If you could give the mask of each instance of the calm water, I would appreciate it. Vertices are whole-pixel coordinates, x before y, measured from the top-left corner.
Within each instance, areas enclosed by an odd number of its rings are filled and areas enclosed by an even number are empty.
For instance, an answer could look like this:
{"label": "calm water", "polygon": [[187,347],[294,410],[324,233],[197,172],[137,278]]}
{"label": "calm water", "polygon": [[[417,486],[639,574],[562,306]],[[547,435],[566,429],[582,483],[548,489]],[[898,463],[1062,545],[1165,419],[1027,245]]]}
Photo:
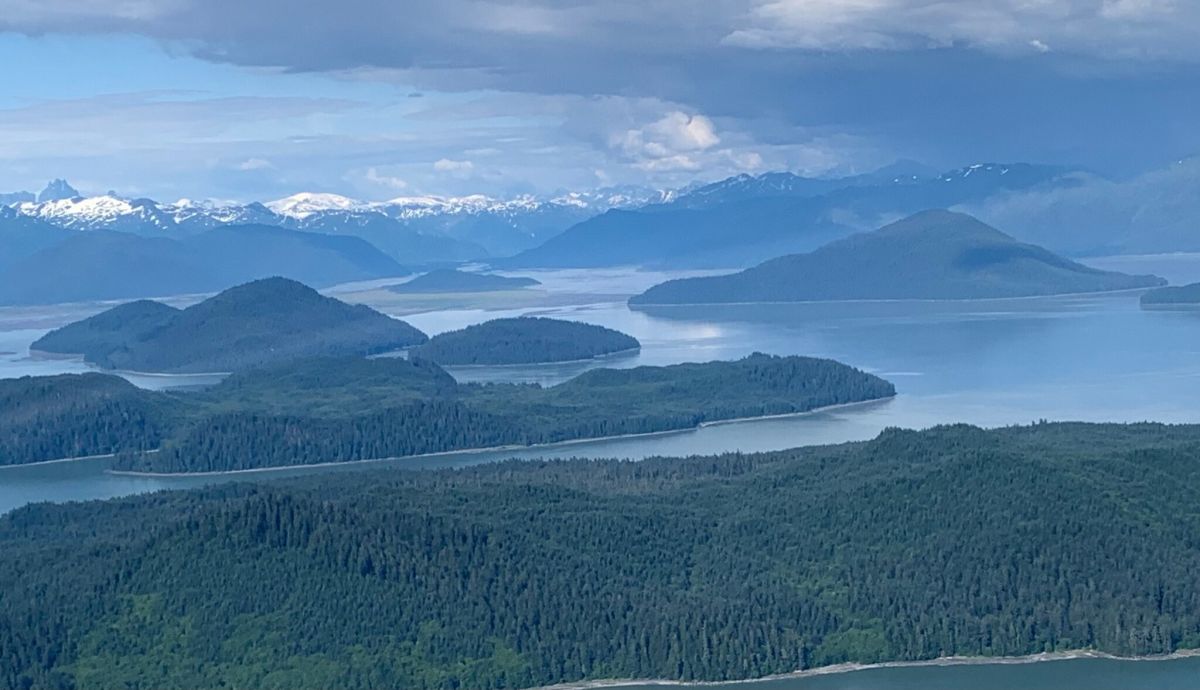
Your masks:
{"label": "calm water", "polygon": [[[1071,690],[1194,690],[1200,686],[1200,658],[1147,661],[1127,661],[1103,659],[1079,659],[1027,664],[999,664],[887,668],[759,682],[717,684],[703,687],[707,690]],[[662,685],[622,685],[622,690],[664,690]]]}
{"label": "calm water", "polygon": [[[112,497],[159,489],[189,487],[220,481],[264,481],[301,474],[371,469],[452,467],[513,457],[629,457],[767,450],[871,438],[887,426],[921,428],[945,422],[967,422],[984,426],[1023,424],[1038,420],[1200,422],[1200,311],[1143,311],[1135,294],[969,302],[899,302],[673,307],[632,312],[622,301],[519,311],[589,321],[634,334],[644,345],[640,353],[604,360],[604,367],[737,358],[755,352],[831,357],[895,381],[900,394],[893,400],[796,417],[714,425],[686,432],[501,452],[469,453],[300,470],[281,470],[214,478],[135,478],[106,474],[107,460],[0,469],[0,513],[33,501],[63,501]],[[23,309],[18,317],[0,310],[0,348],[0,377],[87,369],[80,361],[30,360],[27,345],[57,321],[78,316],[55,307],[44,321],[30,328],[38,315]],[[553,386],[599,363],[522,367],[471,367],[452,370],[461,380],[534,381]],[[416,327],[435,333],[517,311],[452,310],[407,316]],[[557,289],[612,293],[620,274],[607,271],[590,282],[586,272],[555,272],[537,277]],[[1188,263],[1169,257],[1173,279],[1200,279],[1200,256]],[[198,381],[166,377],[133,377],[138,384],[152,387]],[[1150,270],[1151,259],[1139,257],[1139,269]],[[647,277],[635,274],[628,279],[639,286]]]}

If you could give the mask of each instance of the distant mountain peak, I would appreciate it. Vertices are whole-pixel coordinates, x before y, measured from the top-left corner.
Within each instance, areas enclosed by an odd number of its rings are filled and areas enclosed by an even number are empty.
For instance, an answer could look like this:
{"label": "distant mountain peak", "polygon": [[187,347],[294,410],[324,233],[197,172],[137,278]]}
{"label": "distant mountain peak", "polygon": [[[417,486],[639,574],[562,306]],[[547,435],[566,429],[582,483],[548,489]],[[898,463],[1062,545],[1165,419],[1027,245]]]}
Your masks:
{"label": "distant mountain peak", "polygon": [[79,192],[74,188],[64,179],[54,179],[48,183],[44,189],[37,196],[37,202],[41,203],[45,202],[76,198],[80,196]]}
{"label": "distant mountain peak", "polygon": [[302,192],[263,204],[270,210],[281,215],[302,219],[319,212],[335,210],[340,211],[346,211],[359,209],[365,206],[364,202],[333,193]]}

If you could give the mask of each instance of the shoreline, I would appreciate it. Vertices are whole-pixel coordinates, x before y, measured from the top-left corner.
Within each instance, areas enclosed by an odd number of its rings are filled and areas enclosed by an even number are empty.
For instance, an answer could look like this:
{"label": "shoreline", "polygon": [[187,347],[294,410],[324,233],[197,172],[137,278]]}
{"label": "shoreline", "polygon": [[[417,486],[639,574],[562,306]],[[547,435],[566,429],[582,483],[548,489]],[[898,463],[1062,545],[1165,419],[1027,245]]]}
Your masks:
{"label": "shoreline", "polygon": [[542,362],[498,364],[443,364],[434,362],[448,371],[455,370],[471,370],[495,368],[551,367],[557,365],[602,362],[608,359],[640,353],[640,346],[602,354],[587,358]]}
{"label": "shoreline", "polygon": [[[29,463],[11,464],[0,465],[0,471],[7,469],[35,467],[40,466],[107,459],[116,457],[117,453],[109,453],[96,455],[72,457],[38,461]],[[154,454],[160,452],[161,447],[142,451],[136,451],[142,454]]]}
{"label": "shoreline", "polygon": [[931,304],[963,304],[1037,300],[1118,295],[1144,292],[1164,286],[1149,286],[1145,287],[1101,291],[1001,297],[955,298],[873,298],[806,300],[775,300],[724,302],[639,303],[628,302],[629,309],[648,307],[666,307],[729,306],[811,304],[904,304],[908,303]]}
{"label": "shoreline", "polygon": [[116,369],[106,369],[86,360],[83,354],[57,353],[30,348],[29,355],[31,359],[43,361],[77,361],[89,367],[89,373],[96,373],[122,376],[126,375],[153,378],[182,378],[219,376],[226,377],[230,376],[233,372],[187,372],[183,373],[169,372],[146,372],[134,370]]}
{"label": "shoreline", "polygon": [[1133,662],[1145,662],[1166,661],[1200,657],[1200,649],[1179,650],[1168,654],[1137,656],[1121,656],[1100,651],[1087,649],[1058,652],[1049,652],[1020,656],[997,657],[975,656],[950,656],[924,660],[882,662],[866,664],[850,662],[743,680],[709,681],[683,681],[660,679],[610,679],[574,682],[537,687],[529,690],[591,690],[643,686],[680,687],[709,687],[723,685],[748,685],[768,682],[881,669],[963,666],[1016,665],[1090,659]]}
{"label": "shoreline", "polygon": [[[551,449],[591,443],[633,438],[646,438],[691,432],[713,426],[808,416],[836,410],[881,403],[894,400],[896,395],[887,397],[823,406],[808,411],[706,421],[691,427],[659,431],[574,439],[538,444],[497,446],[441,451],[412,455],[304,464],[203,472],[149,472],[107,469],[104,473],[116,476],[169,479],[176,478],[207,477],[254,474],[380,463],[392,461],[424,459],[454,455],[465,455],[537,449]],[[58,462],[67,462],[75,459],[66,459]]]}

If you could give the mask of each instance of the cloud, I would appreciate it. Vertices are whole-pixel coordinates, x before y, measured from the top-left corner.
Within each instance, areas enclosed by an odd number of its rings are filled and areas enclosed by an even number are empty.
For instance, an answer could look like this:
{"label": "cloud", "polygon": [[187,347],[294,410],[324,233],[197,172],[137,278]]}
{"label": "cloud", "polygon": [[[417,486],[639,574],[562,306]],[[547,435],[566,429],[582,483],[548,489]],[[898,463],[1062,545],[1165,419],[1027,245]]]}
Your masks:
{"label": "cloud", "polygon": [[408,188],[408,182],[398,177],[383,174],[375,167],[369,167],[363,176],[366,181],[374,185],[393,190],[403,190]]}
{"label": "cloud", "polygon": [[475,167],[471,161],[467,160],[454,160],[443,158],[436,161],[433,165],[433,169],[438,172],[460,175],[471,173]]}
{"label": "cloud", "polygon": [[720,143],[720,137],[716,134],[712,121],[702,115],[689,115],[679,111],[672,111],[660,119],[639,128],[630,129],[612,138],[612,146],[620,150],[640,168],[649,171],[674,170],[698,170],[701,166],[695,157],[689,154],[705,151]]}
{"label": "cloud", "polygon": [[724,40],[727,44],[750,48],[825,50],[896,50],[925,49],[963,45],[977,49],[1013,52],[1042,52],[1051,44],[1073,53],[1108,59],[1113,57],[1200,60],[1200,46],[1189,36],[1200,21],[1200,10],[1195,3],[1170,0],[978,0],[967,2],[930,2],[926,0],[762,0],[751,9],[747,23],[729,33]]}
{"label": "cloud", "polygon": [[241,171],[250,171],[271,169],[275,167],[270,161],[260,158],[250,158],[243,161],[236,166],[237,169]]}
{"label": "cloud", "polygon": [[1195,219],[1200,216],[1200,158],[1192,158],[1122,181],[1114,181],[1088,174],[1074,175],[1074,183],[1065,188],[1017,193],[995,198],[982,205],[973,205],[963,209],[1022,239],[1068,253],[1088,255],[1127,253],[1148,253],[1200,250],[1200,236],[1196,231]]}
{"label": "cloud", "polygon": [[[1194,41],[1200,3],[1174,0],[707,0],[414,0],[408,2],[296,0],[1,0],[0,30],[29,34],[139,34],[172,52],[217,64],[253,67],[254,74],[327,74],[356,94],[375,88],[370,105],[306,98],[221,99],[186,96],[98,99],[89,108],[62,102],[35,103],[24,112],[0,111],[0,161],[42,173],[53,161],[118,155],[176,168],[261,158],[275,164],[272,184],[329,187],[331,180],[368,195],[387,185],[365,177],[372,166],[421,190],[484,183],[500,189],[590,184],[601,169],[617,183],[669,185],[741,172],[785,168],[813,173],[856,171],[904,156],[947,167],[983,160],[1059,161],[1127,175],[1200,148],[1192,113],[1200,109],[1200,42]],[[439,170],[428,161],[471,159],[474,170]]]}

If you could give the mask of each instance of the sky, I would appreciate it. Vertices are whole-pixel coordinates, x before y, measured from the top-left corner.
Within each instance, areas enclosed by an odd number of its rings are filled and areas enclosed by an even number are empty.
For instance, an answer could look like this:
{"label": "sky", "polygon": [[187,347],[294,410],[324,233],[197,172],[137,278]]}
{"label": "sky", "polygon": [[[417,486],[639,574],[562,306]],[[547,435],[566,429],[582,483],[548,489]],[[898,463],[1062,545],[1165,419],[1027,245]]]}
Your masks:
{"label": "sky", "polygon": [[0,97],[0,191],[37,190],[50,178],[65,177],[83,192],[159,198],[272,199],[300,191],[334,192],[371,200],[424,194],[513,196],[622,185],[666,187],[781,169],[814,176],[851,174],[907,158],[945,169],[982,161],[1051,163],[1075,166],[1121,180],[1158,169],[1200,151],[1200,3],[1193,0],[342,0],[0,0],[0,65],[7,67]]}

